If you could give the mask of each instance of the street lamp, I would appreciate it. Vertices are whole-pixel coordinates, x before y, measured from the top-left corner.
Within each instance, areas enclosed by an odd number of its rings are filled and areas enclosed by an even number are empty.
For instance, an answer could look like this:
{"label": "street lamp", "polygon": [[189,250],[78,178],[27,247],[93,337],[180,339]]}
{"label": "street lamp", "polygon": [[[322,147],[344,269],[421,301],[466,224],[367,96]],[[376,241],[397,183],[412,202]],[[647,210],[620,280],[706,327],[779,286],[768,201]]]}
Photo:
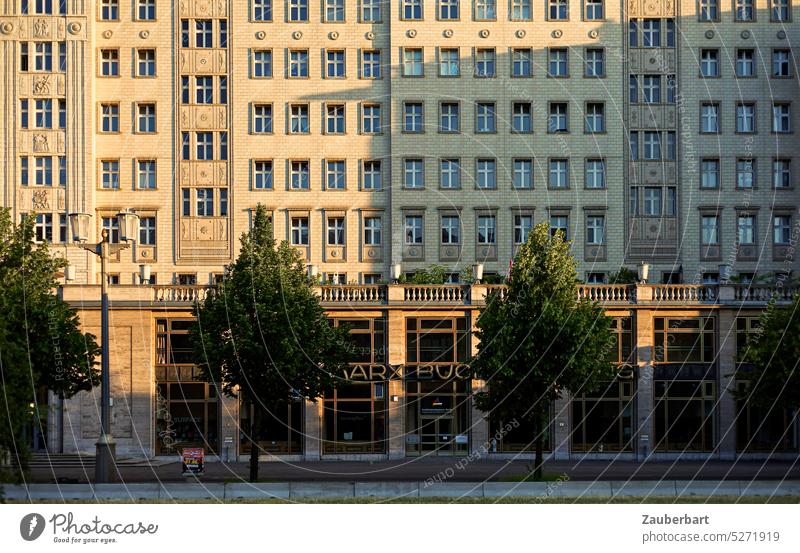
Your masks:
{"label": "street lamp", "polygon": [[649,276],[649,264],[642,260],[638,267],[638,278],[641,284],[646,284]]}
{"label": "street lamp", "polygon": [[479,283],[483,280],[484,267],[483,263],[478,262],[478,263],[473,264],[472,269],[473,273],[472,275],[475,283]]}
{"label": "street lamp", "polygon": [[393,283],[398,283],[401,276],[402,271],[402,267],[400,263],[394,263],[391,267],[391,276]]}
{"label": "street lamp", "polygon": [[95,483],[109,483],[112,478],[115,455],[115,445],[111,434],[110,407],[109,334],[109,321],[106,266],[110,256],[130,247],[130,241],[135,240],[138,235],[138,215],[128,209],[116,215],[120,232],[120,238],[125,243],[110,243],[108,228],[101,231],[101,241],[96,244],[87,244],[89,226],[91,215],[86,213],[70,213],[69,218],[73,241],[79,243],[80,247],[100,257],[101,269],[101,432],[96,447],[95,472]]}

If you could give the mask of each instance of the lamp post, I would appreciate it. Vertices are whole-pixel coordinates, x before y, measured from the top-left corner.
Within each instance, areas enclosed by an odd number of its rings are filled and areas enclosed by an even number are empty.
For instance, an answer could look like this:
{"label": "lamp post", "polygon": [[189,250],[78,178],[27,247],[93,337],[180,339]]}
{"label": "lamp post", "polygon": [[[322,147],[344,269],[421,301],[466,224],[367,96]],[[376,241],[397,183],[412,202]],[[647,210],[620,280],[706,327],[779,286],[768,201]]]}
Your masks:
{"label": "lamp post", "polygon": [[101,271],[101,426],[100,436],[96,445],[95,474],[95,483],[107,483],[112,480],[115,455],[115,445],[111,433],[110,408],[109,335],[109,320],[106,265],[110,256],[130,247],[130,242],[136,239],[138,232],[138,215],[128,210],[116,214],[122,243],[111,243],[108,228],[101,231],[101,241],[96,244],[87,244],[89,223],[91,215],[84,213],[69,213],[73,241],[79,243],[80,247],[100,257]]}
{"label": "lamp post", "polygon": [[483,279],[484,265],[483,263],[478,262],[473,264],[472,268],[473,274],[472,274],[474,282],[480,284]]}
{"label": "lamp post", "polygon": [[638,267],[638,278],[641,284],[646,284],[649,276],[649,264],[642,260]]}

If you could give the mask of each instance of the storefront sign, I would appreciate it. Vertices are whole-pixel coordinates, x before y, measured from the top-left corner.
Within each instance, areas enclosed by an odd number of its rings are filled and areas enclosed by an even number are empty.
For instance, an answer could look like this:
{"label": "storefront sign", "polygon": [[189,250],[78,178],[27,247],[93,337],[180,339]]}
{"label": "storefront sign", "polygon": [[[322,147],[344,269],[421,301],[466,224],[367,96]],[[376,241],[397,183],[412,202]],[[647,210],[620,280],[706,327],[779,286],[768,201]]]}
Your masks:
{"label": "storefront sign", "polygon": [[402,365],[354,365],[344,369],[344,379],[352,381],[374,381],[401,380],[403,376]]}
{"label": "storefront sign", "polygon": [[418,365],[405,366],[401,365],[367,365],[358,364],[347,367],[342,370],[345,380],[360,382],[402,380],[404,376],[408,379],[419,380],[449,380],[454,379],[467,380],[472,378],[472,372],[468,364],[452,364]]}
{"label": "storefront sign", "polygon": [[407,367],[406,375],[407,379],[422,380],[449,380],[454,379],[467,380],[472,378],[472,372],[469,366],[465,364],[445,364],[443,365],[419,365]]}
{"label": "storefront sign", "polygon": [[184,475],[202,474],[204,471],[204,448],[183,448],[182,453],[182,470]]}

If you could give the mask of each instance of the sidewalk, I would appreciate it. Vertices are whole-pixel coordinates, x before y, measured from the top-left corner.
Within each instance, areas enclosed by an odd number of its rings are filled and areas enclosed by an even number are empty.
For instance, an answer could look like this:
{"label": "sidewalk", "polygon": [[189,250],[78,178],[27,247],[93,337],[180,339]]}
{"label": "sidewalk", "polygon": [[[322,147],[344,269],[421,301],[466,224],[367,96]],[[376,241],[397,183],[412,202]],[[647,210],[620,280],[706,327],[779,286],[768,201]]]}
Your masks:
{"label": "sidewalk", "polygon": [[[276,462],[260,463],[259,480],[267,482],[355,482],[391,481],[396,482],[424,482],[429,479],[445,479],[450,482],[514,481],[528,472],[529,461],[468,461],[464,458],[452,458],[408,459],[369,462],[357,461]],[[551,479],[567,477],[570,481],[619,481],[702,480],[707,481],[800,480],[800,459],[793,461],[740,461],[736,462],[710,461],[703,462],[689,461],[636,463],[628,461],[553,461],[546,463],[544,471]],[[128,483],[164,482],[184,482],[188,479],[182,476],[180,463],[158,461],[149,466],[118,466],[122,481]],[[31,483],[88,483],[93,479],[93,468],[38,468],[31,469]],[[247,482],[249,467],[247,463],[232,463],[212,462],[206,464],[205,473],[200,479],[204,482]]]}

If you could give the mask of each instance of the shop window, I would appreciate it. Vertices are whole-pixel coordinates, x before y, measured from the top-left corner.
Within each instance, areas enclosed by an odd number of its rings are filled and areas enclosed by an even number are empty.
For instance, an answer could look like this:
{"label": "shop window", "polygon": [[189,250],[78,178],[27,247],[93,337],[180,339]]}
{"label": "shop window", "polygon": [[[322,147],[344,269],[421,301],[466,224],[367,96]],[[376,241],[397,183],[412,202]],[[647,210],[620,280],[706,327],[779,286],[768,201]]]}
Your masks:
{"label": "shop window", "polygon": [[632,441],[635,415],[635,381],[631,380],[617,380],[606,384],[596,393],[576,395],[571,401],[572,417],[572,426],[571,440],[573,452],[589,452],[594,453],[632,451],[633,447]]}
{"label": "shop window", "polygon": [[[262,409],[260,424],[260,429],[255,440],[259,448],[260,452],[274,455],[301,454],[303,445],[302,433],[303,421],[303,401],[299,398],[271,409]],[[252,437],[251,424],[253,417],[253,411],[257,406],[251,406],[240,404],[240,452],[244,454],[250,454]]]}
{"label": "shop window", "polygon": [[[536,444],[536,434],[532,423],[526,420],[515,419],[508,423],[489,417],[489,435],[488,446],[492,453],[530,453],[535,452]],[[543,450],[547,452],[552,451],[552,434],[551,430],[552,416],[552,411],[549,415],[548,423],[544,429],[543,444]]]}
{"label": "shop window", "polygon": [[656,317],[654,321],[654,347],[656,363],[709,363],[714,360],[715,352],[715,321],[714,317],[680,318]]}
{"label": "shop window", "polygon": [[[797,452],[798,448],[796,420],[798,416],[794,410],[783,409],[775,406],[763,407],[758,407],[751,405],[744,399],[738,399],[737,404],[736,434],[737,452],[762,452],[766,453],[785,452]],[[740,393],[744,393],[747,388],[749,382],[745,380],[737,380],[737,388]]]}
{"label": "shop window", "polygon": [[695,451],[709,452],[713,450],[716,439],[715,432],[716,376],[713,367],[701,365],[681,364],[657,366],[654,372],[654,412],[655,420],[653,445],[656,451],[690,452]]}

